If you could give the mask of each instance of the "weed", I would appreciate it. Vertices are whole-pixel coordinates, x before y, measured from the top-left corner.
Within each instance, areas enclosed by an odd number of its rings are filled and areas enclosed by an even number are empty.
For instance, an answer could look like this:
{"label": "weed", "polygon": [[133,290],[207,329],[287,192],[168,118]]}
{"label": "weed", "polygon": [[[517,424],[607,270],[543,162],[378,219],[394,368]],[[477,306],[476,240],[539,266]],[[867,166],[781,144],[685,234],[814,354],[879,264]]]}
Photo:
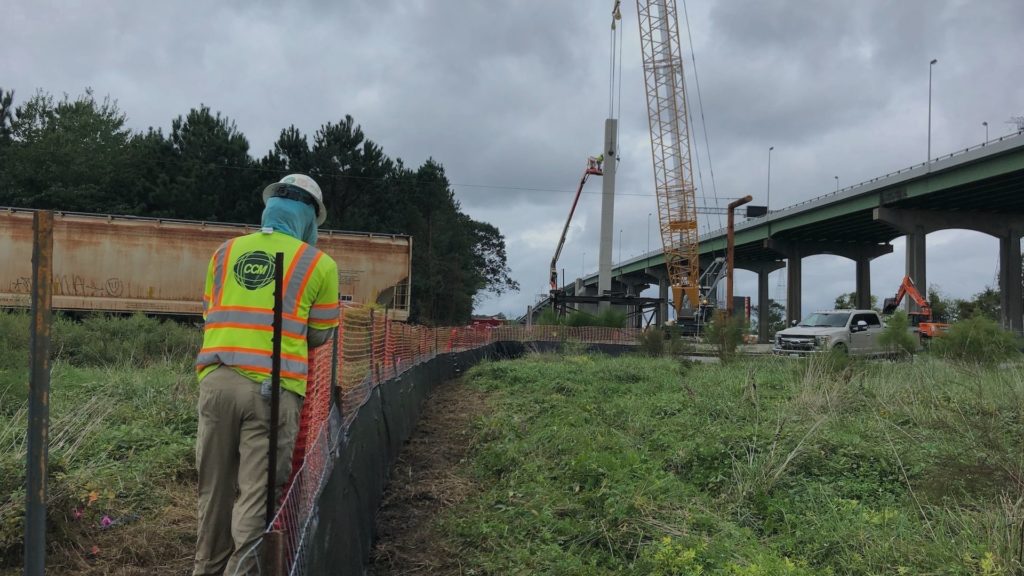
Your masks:
{"label": "weed", "polygon": [[464,551],[463,566],[476,573],[757,575],[762,574],[1011,574],[1020,569],[1024,468],[1018,442],[1024,431],[1024,372],[1018,368],[966,368],[926,356],[915,363],[870,363],[818,354],[804,362],[737,362],[686,367],[669,358],[538,357],[482,365],[469,371],[469,384],[488,390],[493,412],[478,423],[477,439],[464,468],[453,472],[473,479],[479,489],[441,524],[452,547]]}
{"label": "weed", "polygon": [[991,365],[1020,357],[1020,341],[1013,333],[1004,330],[994,321],[981,317],[977,317],[959,321],[952,325],[947,332],[934,339],[931,346],[931,351],[938,356],[966,364]]}
{"label": "weed", "polygon": [[911,356],[917,351],[918,343],[917,339],[910,329],[909,319],[904,311],[898,310],[887,321],[886,326],[878,337],[878,344],[889,350],[898,357],[907,358]]}
{"label": "weed", "polygon": [[640,348],[644,354],[653,357],[659,357],[665,354],[665,343],[666,335],[661,329],[653,328],[643,332],[640,337]]}

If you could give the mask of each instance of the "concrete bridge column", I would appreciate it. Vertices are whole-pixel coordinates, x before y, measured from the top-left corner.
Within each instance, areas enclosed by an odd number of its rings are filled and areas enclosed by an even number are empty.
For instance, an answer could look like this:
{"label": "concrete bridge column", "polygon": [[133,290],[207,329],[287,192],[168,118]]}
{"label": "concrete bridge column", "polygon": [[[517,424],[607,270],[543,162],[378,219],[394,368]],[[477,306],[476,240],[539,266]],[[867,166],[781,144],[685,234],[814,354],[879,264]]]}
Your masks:
{"label": "concrete bridge column", "polygon": [[802,273],[802,257],[799,253],[794,251],[787,258],[786,268],[787,270],[787,304],[786,308],[787,320],[787,328],[795,321],[799,321],[801,317]]}
{"label": "concrete bridge column", "polygon": [[856,266],[856,306],[860,309],[870,309],[871,301],[870,270],[871,257],[860,257],[855,260]]}
{"label": "concrete bridge column", "polygon": [[780,269],[786,265],[779,261],[771,261],[753,264],[737,263],[734,267],[751,271],[758,274],[758,296],[757,300],[758,312],[758,342],[762,344],[769,343],[770,314],[771,304],[769,297],[769,274],[773,271]]}
{"label": "concrete bridge column", "polygon": [[[906,234],[906,275],[910,277],[922,295],[927,295],[926,256],[926,229],[920,225],[915,225]],[[906,298],[907,312],[917,311],[918,307],[911,298]]]}
{"label": "concrete bridge column", "polygon": [[873,210],[873,220],[886,222],[907,235],[907,273],[923,293],[927,290],[925,271],[925,233],[948,229],[965,229],[978,231],[998,238],[1000,242],[1000,286],[1003,323],[1006,328],[1020,332],[1024,328],[1021,278],[1020,241],[1024,228],[1024,215],[1011,213],[975,213],[959,211],[953,212],[930,210],[918,210],[880,207]]}
{"label": "concrete bridge column", "polygon": [[764,246],[787,258],[787,323],[791,325],[793,320],[799,320],[801,313],[801,259],[806,256],[822,254],[828,254],[840,256],[853,260],[856,264],[857,298],[857,307],[870,308],[870,260],[879,256],[893,252],[890,244],[871,244],[843,243],[808,241],[804,242],[791,242],[775,239],[765,240]]}
{"label": "concrete bridge column", "polygon": [[769,277],[770,271],[766,269],[758,270],[758,343],[765,344],[769,342],[770,323],[771,313],[771,306],[769,298]]}
{"label": "concrete bridge column", "polygon": [[1000,273],[999,277],[1001,298],[1002,320],[1004,327],[1019,334],[1024,330],[1024,289],[1022,289],[1021,243],[1022,229],[1009,229],[1005,235],[999,237],[1000,245]]}

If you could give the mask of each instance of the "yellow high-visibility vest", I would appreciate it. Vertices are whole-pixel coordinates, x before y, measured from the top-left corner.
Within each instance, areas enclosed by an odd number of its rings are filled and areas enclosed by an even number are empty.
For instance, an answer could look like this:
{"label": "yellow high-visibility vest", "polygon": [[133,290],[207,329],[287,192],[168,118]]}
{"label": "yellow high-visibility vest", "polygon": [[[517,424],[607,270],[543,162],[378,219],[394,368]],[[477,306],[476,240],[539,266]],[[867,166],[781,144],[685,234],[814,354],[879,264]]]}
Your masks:
{"label": "yellow high-visibility vest", "polygon": [[229,366],[258,384],[269,378],[272,370],[275,252],[284,253],[281,377],[281,387],[305,397],[308,368],[307,330],[311,328],[323,330],[339,326],[339,287],[337,265],[331,257],[306,243],[280,232],[258,232],[230,240],[220,246],[209,263],[204,293],[204,329],[203,344],[196,361],[199,381],[220,365]]}

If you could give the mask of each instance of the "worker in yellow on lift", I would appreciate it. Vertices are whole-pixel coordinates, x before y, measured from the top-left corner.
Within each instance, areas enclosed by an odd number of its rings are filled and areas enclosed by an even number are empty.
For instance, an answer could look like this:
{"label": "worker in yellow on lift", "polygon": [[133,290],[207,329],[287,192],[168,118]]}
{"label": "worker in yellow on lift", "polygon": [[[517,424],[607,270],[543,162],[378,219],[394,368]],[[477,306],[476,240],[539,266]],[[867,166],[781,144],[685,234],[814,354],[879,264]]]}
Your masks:
{"label": "worker in yellow on lift", "polygon": [[261,231],[227,241],[216,250],[208,266],[203,303],[205,323],[202,347],[196,361],[199,383],[199,417],[196,452],[199,483],[199,516],[197,546],[193,575],[249,574],[256,566],[255,546],[265,529],[270,421],[270,379],[272,369],[275,253],[284,253],[282,301],[283,309],[280,410],[275,490],[279,491],[290,475],[292,450],[297,436],[308,371],[308,348],[325,344],[339,322],[338,275],[336,261],[316,248],[317,228],[327,219],[321,189],[311,177],[295,173],[265,188]]}

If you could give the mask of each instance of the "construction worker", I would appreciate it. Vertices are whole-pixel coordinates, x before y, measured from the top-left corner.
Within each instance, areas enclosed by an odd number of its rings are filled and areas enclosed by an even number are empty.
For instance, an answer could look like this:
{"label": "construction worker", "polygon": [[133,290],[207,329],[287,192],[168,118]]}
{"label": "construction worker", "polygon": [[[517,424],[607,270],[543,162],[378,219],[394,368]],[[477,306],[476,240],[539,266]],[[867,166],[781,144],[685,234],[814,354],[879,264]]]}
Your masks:
{"label": "construction worker", "polygon": [[199,384],[199,417],[196,456],[199,481],[199,524],[193,575],[248,574],[256,568],[256,545],[265,529],[270,415],[275,253],[284,253],[281,386],[276,479],[277,498],[290,473],[291,455],[298,430],[300,413],[306,389],[308,349],[326,343],[339,322],[338,274],[336,262],[315,247],[318,226],[327,218],[320,188],[309,176],[294,173],[263,189],[264,208],[261,231],[227,241],[213,254],[207,273],[203,303],[205,323],[203,343],[196,361]]}

